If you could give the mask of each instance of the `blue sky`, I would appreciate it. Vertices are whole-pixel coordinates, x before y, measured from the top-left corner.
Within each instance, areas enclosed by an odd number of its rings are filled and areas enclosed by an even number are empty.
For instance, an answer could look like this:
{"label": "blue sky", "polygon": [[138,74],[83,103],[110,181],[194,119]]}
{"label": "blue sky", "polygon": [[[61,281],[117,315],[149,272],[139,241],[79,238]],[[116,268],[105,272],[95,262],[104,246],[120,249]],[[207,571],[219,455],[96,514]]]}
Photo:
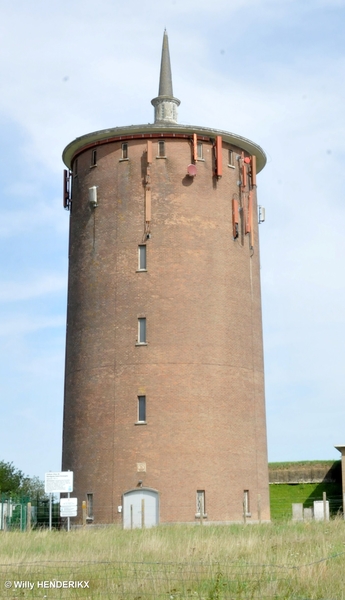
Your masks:
{"label": "blue sky", "polygon": [[250,138],[265,149],[269,162],[258,177],[259,202],[266,208],[266,222],[260,227],[261,263],[269,460],[273,461],[339,458],[333,444],[345,444],[345,364],[344,187],[345,132],[344,119],[345,94],[343,24],[345,20],[345,0],[219,0],[215,4],[205,0],[137,1],[46,0],[2,2],[0,69],[1,73],[0,118],[2,157],[0,164],[1,205],[0,236],[0,379],[1,413],[0,460],[12,461],[27,474],[43,476],[46,471],[60,469],[62,422],[68,238],[68,214],[62,209],[62,149],[76,137],[102,128],[152,122],[154,110],[149,101],[157,95],[161,45],[164,26],[168,30],[175,96],[180,99],[179,122],[222,129]]}

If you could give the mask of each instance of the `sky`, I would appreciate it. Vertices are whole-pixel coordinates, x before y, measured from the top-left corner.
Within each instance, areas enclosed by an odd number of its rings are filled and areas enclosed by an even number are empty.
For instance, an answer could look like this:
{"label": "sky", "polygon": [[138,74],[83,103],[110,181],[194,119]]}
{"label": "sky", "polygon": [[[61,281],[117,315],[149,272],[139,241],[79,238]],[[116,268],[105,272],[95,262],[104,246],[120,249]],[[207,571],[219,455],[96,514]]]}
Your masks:
{"label": "sky", "polygon": [[69,142],[86,133],[112,127],[153,122],[151,99],[157,95],[163,29],[168,31],[175,97],[180,99],[179,122],[225,130],[253,140],[267,152],[267,164],[257,179],[259,204],[266,208],[266,221],[260,227],[261,268],[268,447],[269,461],[291,461],[341,458],[334,445],[345,444],[345,309],[344,167],[345,153],[345,46],[344,42],[345,0],[154,0],[96,0],[34,0],[0,0],[0,79],[0,133],[2,156],[0,163],[1,208],[0,233],[0,460],[11,462],[26,474],[43,478],[45,472],[61,470],[61,457],[69,215],[62,207],[62,151]]}

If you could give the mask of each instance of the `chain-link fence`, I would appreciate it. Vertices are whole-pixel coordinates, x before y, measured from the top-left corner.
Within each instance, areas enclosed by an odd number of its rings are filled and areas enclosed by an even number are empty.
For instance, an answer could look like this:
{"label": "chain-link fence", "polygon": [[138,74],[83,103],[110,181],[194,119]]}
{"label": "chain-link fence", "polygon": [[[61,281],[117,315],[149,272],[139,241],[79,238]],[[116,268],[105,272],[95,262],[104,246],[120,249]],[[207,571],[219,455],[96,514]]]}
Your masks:
{"label": "chain-link fence", "polygon": [[[0,494],[0,531],[26,531],[32,528],[49,528],[49,499],[37,497],[32,499],[31,498],[5,494]],[[61,523],[59,502],[52,502],[52,528],[61,528]]]}

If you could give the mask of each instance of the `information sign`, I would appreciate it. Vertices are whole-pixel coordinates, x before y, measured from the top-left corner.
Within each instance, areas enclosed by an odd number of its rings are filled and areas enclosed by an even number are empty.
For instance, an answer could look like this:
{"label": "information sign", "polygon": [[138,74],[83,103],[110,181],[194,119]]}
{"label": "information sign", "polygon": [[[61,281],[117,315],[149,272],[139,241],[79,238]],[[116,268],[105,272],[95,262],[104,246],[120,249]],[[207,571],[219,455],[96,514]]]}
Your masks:
{"label": "information sign", "polygon": [[63,498],[61,499],[60,500],[60,516],[63,517],[73,517],[77,516],[77,498]]}
{"label": "information sign", "polygon": [[73,471],[66,471],[64,472],[50,472],[45,474],[45,493],[67,493],[73,491]]}

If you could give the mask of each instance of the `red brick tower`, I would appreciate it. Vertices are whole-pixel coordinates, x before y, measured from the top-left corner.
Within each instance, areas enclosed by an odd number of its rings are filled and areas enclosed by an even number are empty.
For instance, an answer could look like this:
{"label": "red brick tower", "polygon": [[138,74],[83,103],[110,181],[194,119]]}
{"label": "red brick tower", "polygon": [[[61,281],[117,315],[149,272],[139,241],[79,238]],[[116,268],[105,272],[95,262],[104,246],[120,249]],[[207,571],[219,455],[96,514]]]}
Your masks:
{"label": "red brick tower", "polygon": [[65,207],[70,209],[70,239],[63,449],[63,470],[73,470],[79,506],[86,499],[89,523],[122,523],[126,528],[172,522],[222,522],[270,520],[269,506],[256,187],[256,174],[265,164],[265,154],[259,146],[241,136],[208,128],[177,124],[178,101],[173,95],[167,34],[164,32],[159,94],[152,102],[155,108],[155,124],[114,128],[85,135],[68,144],[63,154],[65,165]]}

